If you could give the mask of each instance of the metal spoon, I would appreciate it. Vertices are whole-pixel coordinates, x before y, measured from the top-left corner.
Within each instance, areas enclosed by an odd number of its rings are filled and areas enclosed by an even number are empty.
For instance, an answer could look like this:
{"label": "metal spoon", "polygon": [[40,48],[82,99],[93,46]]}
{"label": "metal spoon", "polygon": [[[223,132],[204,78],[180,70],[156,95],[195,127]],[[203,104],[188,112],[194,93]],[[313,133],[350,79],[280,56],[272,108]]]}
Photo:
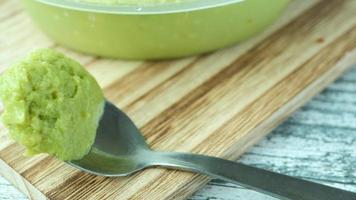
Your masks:
{"label": "metal spoon", "polygon": [[145,168],[156,166],[183,170],[200,173],[241,185],[281,199],[316,200],[356,200],[356,193],[354,193],[299,179],[227,160],[219,158],[193,154],[181,153],[157,152],[150,149],[139,130],[128,116],[109,102],[106,102],[104,113],[99,125],[95,142],[91,150],[85,157],[80,160],[68,162],[73,166],[82,170],[96,175],[113,177],[118,176],[126,176]]}

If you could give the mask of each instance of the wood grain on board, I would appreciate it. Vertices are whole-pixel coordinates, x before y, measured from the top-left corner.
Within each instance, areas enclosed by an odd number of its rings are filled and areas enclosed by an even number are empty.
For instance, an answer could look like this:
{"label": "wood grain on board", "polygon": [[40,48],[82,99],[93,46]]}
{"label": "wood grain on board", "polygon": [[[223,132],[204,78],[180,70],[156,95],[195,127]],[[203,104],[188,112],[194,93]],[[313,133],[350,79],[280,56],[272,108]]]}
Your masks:
{"label": "wood grain on board", "polygon": [[[54,43],[34,27],[26,15],[20,9],[17,1],[6,1],[0,4],[0,71],[4,70],[8,65],[35,48],[48,47],[58,49],[79,60],[97,78],[105,93],[106,97],[129,114],[141,129],[150,145],[157,150],[192,152],[234,159],[243,153],[246,149],[265,135],[296,109],[331,82],[356,61],[356,19],[353,14],[356,9],[356,1],[350,0],[340,1],[293,1],[285,13],[272,27],[250,40],[235,46],[206,55],[168,61],[155,62],[123,61],[96,58],[72,52]],[[23,149],[7,138],[5,129],[0,126],[0,174],[12,182],[29,197],[35,199],[145,199],[184,198],[190,195],[210,179],[201,175],[173,170],[157,169],[148,169],[129,177],[119,178],[108,178],[95,176],[81,172],[53,158],[44,155],[28,158],[22,156]]]}

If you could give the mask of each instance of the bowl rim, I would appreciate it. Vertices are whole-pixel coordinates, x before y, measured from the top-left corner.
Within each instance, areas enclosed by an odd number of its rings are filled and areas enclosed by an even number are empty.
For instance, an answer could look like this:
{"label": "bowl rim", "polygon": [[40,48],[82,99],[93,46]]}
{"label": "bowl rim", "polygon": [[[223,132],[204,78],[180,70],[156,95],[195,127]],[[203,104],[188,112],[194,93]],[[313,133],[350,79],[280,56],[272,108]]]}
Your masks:
{"label": "bowl rim", "polygon": [[80,2],[73,0],[32,0],[38,2],[52,6],[64,8],[74,10],[90,12],[95,13],[118,14],[135,15],[160,14],[180,13],[200,10],[222,6],[228,5],[230,4],[243,2],[248,0],[194,0],[185,2],[175,3],[163,3],[151,5],[136,5],[132,4],[118,5],[110,5],[91,3],[86,3]]}

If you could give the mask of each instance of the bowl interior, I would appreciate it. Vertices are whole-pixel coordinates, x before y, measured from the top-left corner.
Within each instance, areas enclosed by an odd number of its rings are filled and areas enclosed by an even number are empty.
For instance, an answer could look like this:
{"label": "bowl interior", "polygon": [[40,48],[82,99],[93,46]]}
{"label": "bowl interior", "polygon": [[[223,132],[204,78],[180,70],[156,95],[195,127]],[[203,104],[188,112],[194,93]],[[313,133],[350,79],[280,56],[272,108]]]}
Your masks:
{"label": "bowl interior", "polygon": [[131,14],[135,15],[150,14],[162,14],[182,12],[192,11],[197,10],[215,7],[221,6],[233,3],[241,2],[245,0],[193,0],[185,1],[177,3],[165,3],[151,4],[141,5],[127,4],[111,5],[80,2],[76,1],[66,0],[36,0],[38,1],[47,4],[60,7],[84,11],[103,13],[122,14]]}

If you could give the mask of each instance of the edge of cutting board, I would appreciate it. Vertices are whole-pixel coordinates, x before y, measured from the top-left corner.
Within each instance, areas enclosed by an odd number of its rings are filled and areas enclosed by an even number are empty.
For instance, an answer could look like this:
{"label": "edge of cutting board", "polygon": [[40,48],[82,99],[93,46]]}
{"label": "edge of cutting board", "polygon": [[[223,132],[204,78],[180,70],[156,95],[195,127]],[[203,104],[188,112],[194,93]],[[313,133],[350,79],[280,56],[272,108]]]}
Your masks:
{"label": "edge of cutting board", "polygon": [[17,188],[29,198],[39,200],[43,200],[47,199],[47,197],[35,187],[30,183],[22,176],[19,173],[14,170],[2,160],[0,158],[0,175],[7,179],[8,180]]}

